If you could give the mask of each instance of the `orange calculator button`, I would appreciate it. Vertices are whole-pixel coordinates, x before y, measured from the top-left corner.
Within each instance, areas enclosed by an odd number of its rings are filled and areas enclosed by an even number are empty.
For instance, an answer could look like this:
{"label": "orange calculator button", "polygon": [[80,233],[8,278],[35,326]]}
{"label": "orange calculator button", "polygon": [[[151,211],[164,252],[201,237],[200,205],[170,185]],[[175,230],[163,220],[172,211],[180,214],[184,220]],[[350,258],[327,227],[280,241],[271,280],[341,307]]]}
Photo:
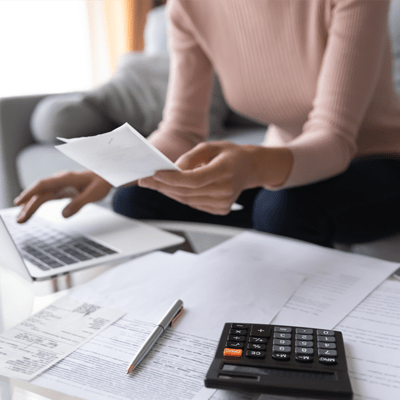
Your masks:
{"label": "orange calculator button", "polygon": [[242,355],[242,349],[239,349],[225,348],[223,354],[223,356],[228,356],[241,357]]}

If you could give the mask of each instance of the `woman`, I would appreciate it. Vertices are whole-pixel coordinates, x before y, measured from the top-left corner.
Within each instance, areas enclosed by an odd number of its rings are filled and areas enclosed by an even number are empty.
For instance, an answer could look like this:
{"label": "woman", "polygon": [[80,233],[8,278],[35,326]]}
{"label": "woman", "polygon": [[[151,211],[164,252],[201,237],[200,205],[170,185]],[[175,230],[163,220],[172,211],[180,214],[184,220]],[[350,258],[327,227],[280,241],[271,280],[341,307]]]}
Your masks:
{"label": "woman", "polygon": [[[180,219],[243,226],[330,246],[336,242],[355,243],[376,239],[398,231],[400,224],[399,202],[400,187],[397,183],[400,176],[400,104],[392,84],[390,43],[387,26],[389,1],[337,0],[217,0],[169,0],[168,5],[171,64],[170,84],[162,123],[148,139],[184,171],[159,171],[152,177],[139,180],[139,185],[121,189],[114,198],[115,211],[135,218]],[[207,143],[207,117],[213,68],[217,72],[227,101],[234,110],[248,117],[270,125],[263,146],[241,146],[226,142]],[[88,202],[100,199],[108,193],[110,185],[91,172],[61,175],[41,181],[18,197],[15,204],[24,206],[18,220],[24,223],[44,201],[65,196],[64,191],[73,187],[79,193],[63,211],[65,217],[72,215]],[[244,210],[229,213],[231,205],[236,201],[244,205]]]}

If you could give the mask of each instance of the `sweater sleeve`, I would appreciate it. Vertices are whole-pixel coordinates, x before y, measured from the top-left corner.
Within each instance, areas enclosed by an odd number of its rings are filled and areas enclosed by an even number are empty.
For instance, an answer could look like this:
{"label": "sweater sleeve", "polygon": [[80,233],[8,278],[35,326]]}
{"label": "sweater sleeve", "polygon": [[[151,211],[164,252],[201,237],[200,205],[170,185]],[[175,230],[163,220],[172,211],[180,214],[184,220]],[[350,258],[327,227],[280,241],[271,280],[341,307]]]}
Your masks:
{"label": "sweater sleeve", "polygon": [[307,184],[329,178],[346,170],[357,151],[357,136],[365,114],[373,96],[380,74],[386,48],[389,44],[387,29],[388,0],[337,0],[333,3],[331,24],[328,34],[328,39],[319,75],[312,109],[300,135],[286,145],[293,153],[292,169],[285,183],[276,189]]}
{"label": "sweater sleeve", "polygon": [[167,6],[169,43],[171,58],[170,73],[166,104],[163,114],[163,118],[156,131],[151,134],[150,139],[153,144],[168,157],[174,161],[181,155],[199,143],[207,139],[209,123],[209,112],[211,97],[211,91],[213,79],[213,72],[211,63],[196,39],[191,21],[179,0],[169,0]]}

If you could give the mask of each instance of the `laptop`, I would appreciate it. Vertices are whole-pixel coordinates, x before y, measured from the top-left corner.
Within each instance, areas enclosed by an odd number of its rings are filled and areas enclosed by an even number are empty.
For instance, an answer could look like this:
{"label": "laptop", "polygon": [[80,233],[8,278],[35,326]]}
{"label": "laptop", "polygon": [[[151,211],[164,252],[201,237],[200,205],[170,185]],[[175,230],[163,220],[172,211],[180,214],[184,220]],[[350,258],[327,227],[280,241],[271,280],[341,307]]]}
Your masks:
{"label": "laptop", "polygon": [[112,264],[155,250],[166,248],[180,244],[185,241],[182,237],[162,230],[142,222],[125,217],[103,207],[93,204],[89,204],[84,207],[75,215],[67,219],[62,217],[61,212],[68,201],[59,200],[48,202],[41,206],[31,219],[23,225],[15,222],[20,209],[18,207],[0,210],[0,263],[14,271],[29,281],[36,280],[44,280],[68,273],[97,265]]}

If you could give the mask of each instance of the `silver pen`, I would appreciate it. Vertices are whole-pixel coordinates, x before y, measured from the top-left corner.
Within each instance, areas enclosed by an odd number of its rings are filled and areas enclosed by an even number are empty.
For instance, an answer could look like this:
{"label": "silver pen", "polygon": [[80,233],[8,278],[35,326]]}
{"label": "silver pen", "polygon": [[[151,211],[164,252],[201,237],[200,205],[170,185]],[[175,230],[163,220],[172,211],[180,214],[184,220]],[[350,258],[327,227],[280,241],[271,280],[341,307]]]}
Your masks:
{"label": "silver pen", "polygon": [[160,322],[155,328],[149,337],[142,346],[130,364],[127,370],[127,374],[131,373],[139,364],[151,349],[168,326],[173,326],[178,319],[182,315],[183,309],[183,303],[181,300],[177,300],[173,306],[169,310]]}

